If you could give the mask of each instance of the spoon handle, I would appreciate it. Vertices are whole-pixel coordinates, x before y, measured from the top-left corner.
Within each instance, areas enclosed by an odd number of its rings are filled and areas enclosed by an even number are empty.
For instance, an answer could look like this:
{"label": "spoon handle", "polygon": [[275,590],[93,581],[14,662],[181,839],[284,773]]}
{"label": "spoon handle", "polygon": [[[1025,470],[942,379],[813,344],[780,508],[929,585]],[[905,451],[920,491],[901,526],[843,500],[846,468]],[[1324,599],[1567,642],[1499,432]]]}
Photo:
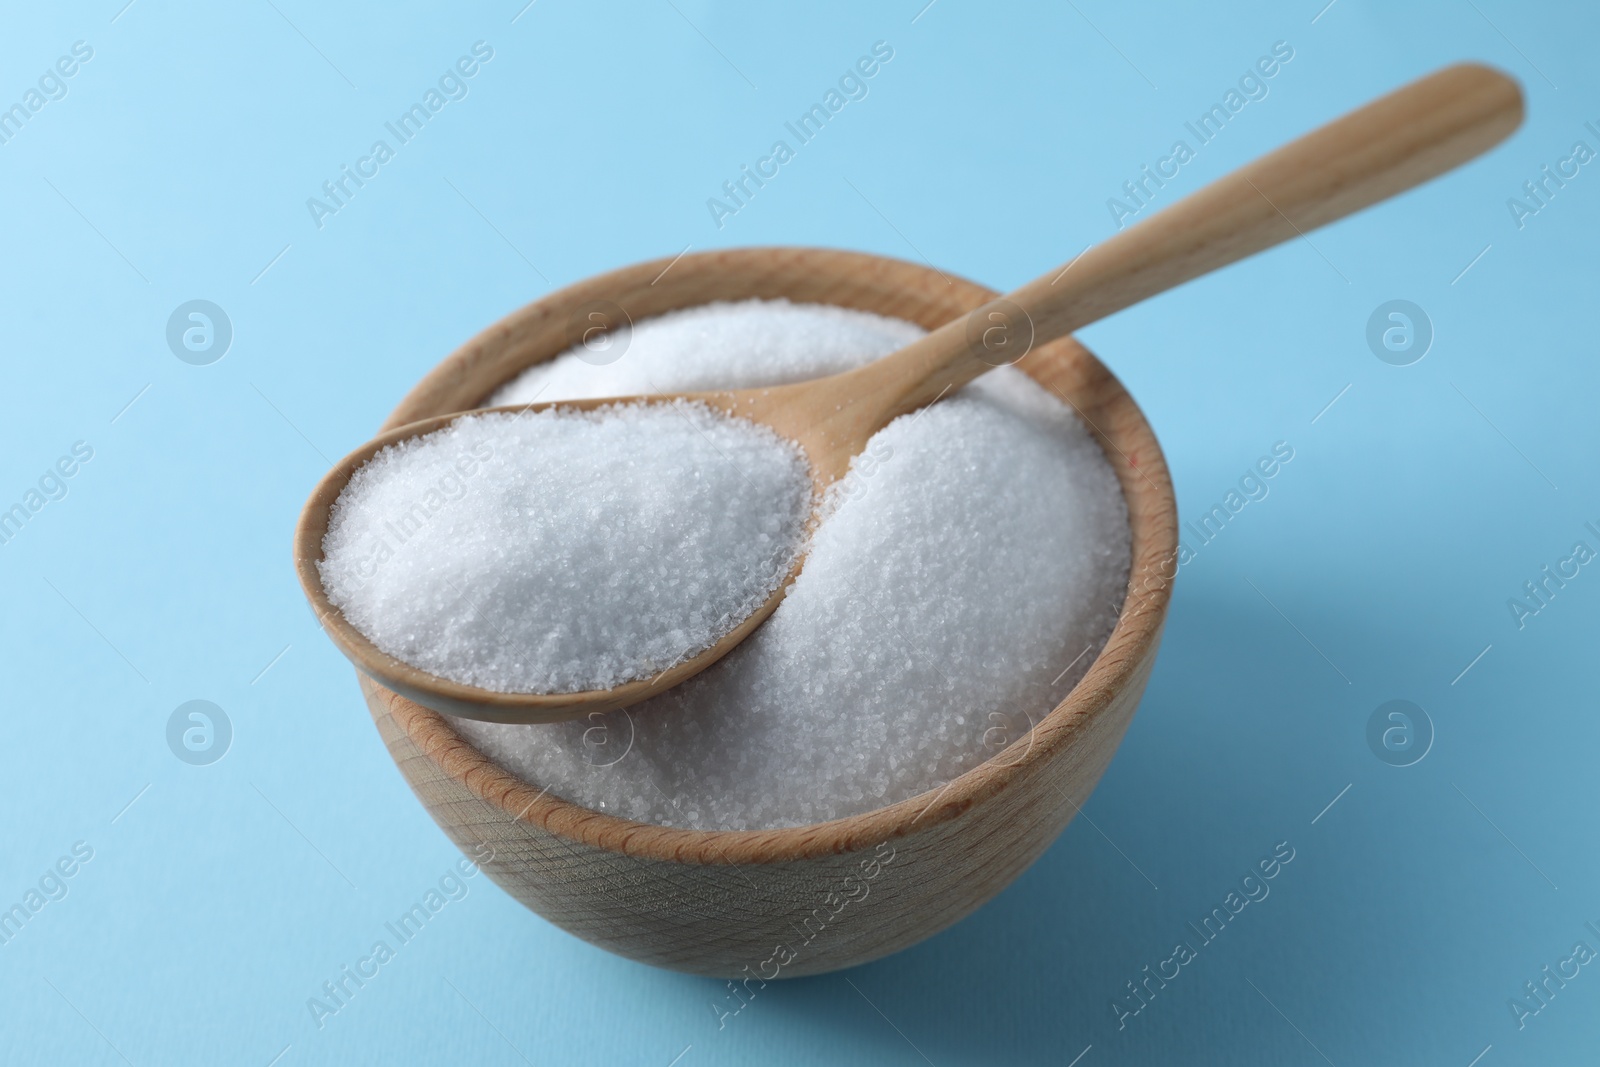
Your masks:
{"label": "spoon handle", "polygon": [[1519,125],[1523,111],[1521,91],[1511,78],[1486,66],[1460,63],[1424,77],[1319,128],[1196,191],[1170,207],[1091,247],[1075,260],[937,330],[894,355],[854,373],[857,400],[871,396],[891,416],[916,409],[1001,364],[1014,362],[1032,346],[1042,345],[1143,300],[1416,186],[1468,161],[1499,142]]}

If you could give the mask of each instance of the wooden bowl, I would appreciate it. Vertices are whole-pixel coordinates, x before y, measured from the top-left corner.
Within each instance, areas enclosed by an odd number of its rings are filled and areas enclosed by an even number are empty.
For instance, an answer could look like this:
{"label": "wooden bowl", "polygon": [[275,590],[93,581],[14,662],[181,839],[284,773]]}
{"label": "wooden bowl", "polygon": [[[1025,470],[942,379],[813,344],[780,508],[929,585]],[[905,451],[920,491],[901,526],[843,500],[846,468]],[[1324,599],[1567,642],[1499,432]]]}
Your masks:
{"label": "wooden bowl", "polygon": [[[762,980],[821,973],[862,963],[909,946],[956,922],[1000,891],[1034,861],[1066,826],[1104,772],[1144,690],[1156,653],[1176,564],[1176,508],[1167,469],[1153,432],[1122,385],[1084,348],[1069,338],[1032,351],[1017,366],[1070,399],[1094,430],[1122,484],[1133,529],[1130,590],[1115,629],[1082,680],[1031,732],[943,788],[877,810],[825,823],[766,831],[700,831],[648,825],[583,808],[517,780],[464,740],[447,718],[359,677],[372,717],[400,770],[437,823],[463,849],[507,892],[547,919],[587,941],[640,962],[702,975]],[[994,298],[993,291],[912,263],[857,253],[817,249],[759,248],[713,252],[634,265],[574,284],[509,315],[451,354],[404,398],[383,429],[480,405],[500,384],[577,344],[594,307],[614,318],[619,307],[633,320],[716,300],[778,297],[850,307],[911,320],[931,329]]]}

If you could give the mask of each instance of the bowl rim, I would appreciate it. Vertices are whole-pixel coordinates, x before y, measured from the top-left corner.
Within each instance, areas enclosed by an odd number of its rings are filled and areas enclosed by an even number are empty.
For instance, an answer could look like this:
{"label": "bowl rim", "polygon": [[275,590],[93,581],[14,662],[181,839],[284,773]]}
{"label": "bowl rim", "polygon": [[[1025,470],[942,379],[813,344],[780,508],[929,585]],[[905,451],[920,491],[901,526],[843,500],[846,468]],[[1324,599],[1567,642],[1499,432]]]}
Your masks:
{"label": "bowl rim", "polygon": [[[570,842],[639,859],[712,866],[780,863],[861,851],[946,823],[1001,792],[1015,779],[1040,772],[1136,679],[1161,635],[1177,565],[1177,512],[1166,461],[1147,419],[1119,380],[1073,337],[1043,347],[1069,346],[1072,359],[1087,359],[1108,384],[1111,402],[1125,407],[1130,418],[1109,433],[1089,424],[1103,451],[1109,443],[1123,459],[1105,452],[1119,481],[1130,518],[1130,582],[1114,629],[1079,682],[1018,741],[942,786],[886,806],[824,822],[766,830],[700,830],[649,824],[588,808],[518,779],[461,735],[445,715],[425,708],[363,676],[363,688],[384,700],[395,723],[426,759],[481,801],[501,810],[512,822],[526,822]],[[830,248],[753,246],[663,257],[603,272],[555,290],[497,320],[456,349],[411,388],[379,432],[421,419],[417,409],[428,392],[457,384],[477,365],[528,327],[577,302],[592,300],[659,278],[675,266],[734,272],[772,266],[778,260],[823,274],[872,269],[907,291],[933,280],[955,288],[976,308],[998,293],[930,265],[867,253]],[[1139,437],[1137,470],[1113,438]],[[554,357],[559,351],[523,361],[500,378],[501,385],[528,367]]]}

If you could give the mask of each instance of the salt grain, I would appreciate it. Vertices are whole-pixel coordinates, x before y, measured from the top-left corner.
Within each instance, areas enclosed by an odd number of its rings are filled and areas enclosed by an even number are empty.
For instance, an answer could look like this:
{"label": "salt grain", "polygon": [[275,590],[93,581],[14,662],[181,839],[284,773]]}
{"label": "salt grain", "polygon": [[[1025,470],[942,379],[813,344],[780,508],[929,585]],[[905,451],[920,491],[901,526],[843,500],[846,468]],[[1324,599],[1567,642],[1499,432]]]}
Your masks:
{"label": "salt grain", "polygon": [[[554,726],[504,726],[458,720],[461,733],[512,773],[575,803],[643,822],[700,829],[756,829],[807,824],[863,812],[931,790],[1027,738],[1028,731],[1082,676],[1111,631],[1126,587],[1130,549],[1126,510],[1117,479],[1095,441],[1072,411],[1019,371],[1003,367],[931,408],[898,419],[874,437],[830,496],[828,517],[815,531],[803,572],[768,622],[725,659],[685,685],[630,709]],[[923,334],[912,324],[837,308],[754,301],[691,309],[638,323],[625,356],[609,366],[593,367],[573,353],[533,369],[497,393],[496,403],[606,395],[773,384],[843,370],[886,354]]]}
{"label": "salt grain", "polygon": [[441,430],[386,447],[355,472],[331,511],[320,570],[329,599],[360,632],[386,653],[453,681],[504,692],[560,693],[607,688],[652,675],[709,647],[763,603],[788,574],[800,547],[811,504],[809,473],[800,449],[764,427],[682,402],[463,417]]}

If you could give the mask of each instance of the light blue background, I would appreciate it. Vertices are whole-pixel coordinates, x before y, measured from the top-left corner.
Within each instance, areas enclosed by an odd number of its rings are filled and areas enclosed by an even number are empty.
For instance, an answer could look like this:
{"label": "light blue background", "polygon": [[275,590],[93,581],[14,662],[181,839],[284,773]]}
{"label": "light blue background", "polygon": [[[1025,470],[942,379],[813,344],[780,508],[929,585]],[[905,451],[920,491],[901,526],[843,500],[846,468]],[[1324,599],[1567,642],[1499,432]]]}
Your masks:
{"label": "light blue background", "polygon": [[[7,1063],[334,1063],[881,1064],[1325,1063],[1543,1064],[1593,1061],[1600,1032],[1600,967],[1588,967],[1520,1031],[1506,1003],[1600,921],[1595,705],[1600,570],[1588,567],[1520,631],[1505,603],[1597,521],[1594,305],[1600,177],[1590,165],[1519,231],[1505,202],[1600,120],[1592,52],[1600,19],[1588,5],[1352,0],[1174,6],[1088,0],[1004,11],[963,0],[800,6],[653,0],[605,6],[562,1],[364,5],[102,1],[9,6],[0,38],[0,100],[14,101],[77,39],[95,56],[0,152],[5,231],[0,499],[9,506],[78,439],[95,457],[0,553],[0,646],[5,682],[0,903],[11,904],[80,839],[95,855],[0,953],[0,1059]],[[692,247],[814,243],[927,260],[1004,290],[1051,268],[1114,231],[1105,202],[1280,39],[1295,57],[1164,192],[1161,203],[1410,78],[1464,57],[1497,63],[1524,83],[1529,121],[1493,155],[1426,188],[1089,328],[1084,338],[1128,384],[1162,437],[1186,518],[1207,510],[1274,441],[1292,443],[1295,460],[1180,576],[1160,661],[1142,708],[1085,816],[1015,885],[973,917],[913,950],[850,973],[775,985],[720,1032],[708,1007],[721,985],[615,959],[544,923],[481,877],[320,1031],[305,1004],[457,859],[383,752],[344,661],[318,632],[288,565],[291,523],[326,462],[362,442],[415,380],[467,336],[516,307],[591,273]],[[496,51],[469,87],[319,232],[304,203],[478,39]],[[756,199],[719,231],[704,203],[879,39],[895,59]],[[1120,1032],[1110,1000],[1280,840],[1298,853],[1257,903]],[[1437,330],[1427,358],[1407,368],[1380,363],[1363,340],[1368,313],[1392,297],[1418,302]],[[168,714],[197,697],[222,705],[235,728],[231,751],[210,767],[179,763],[164,741]],[[1391,697],[1418,702],[1437,730],[1426,759],[1399,770],[1368,750],[1367,716]],[[225,307],[236,337],[220,363],[188,366],[164,344],[168,314],[193,297]]]}

